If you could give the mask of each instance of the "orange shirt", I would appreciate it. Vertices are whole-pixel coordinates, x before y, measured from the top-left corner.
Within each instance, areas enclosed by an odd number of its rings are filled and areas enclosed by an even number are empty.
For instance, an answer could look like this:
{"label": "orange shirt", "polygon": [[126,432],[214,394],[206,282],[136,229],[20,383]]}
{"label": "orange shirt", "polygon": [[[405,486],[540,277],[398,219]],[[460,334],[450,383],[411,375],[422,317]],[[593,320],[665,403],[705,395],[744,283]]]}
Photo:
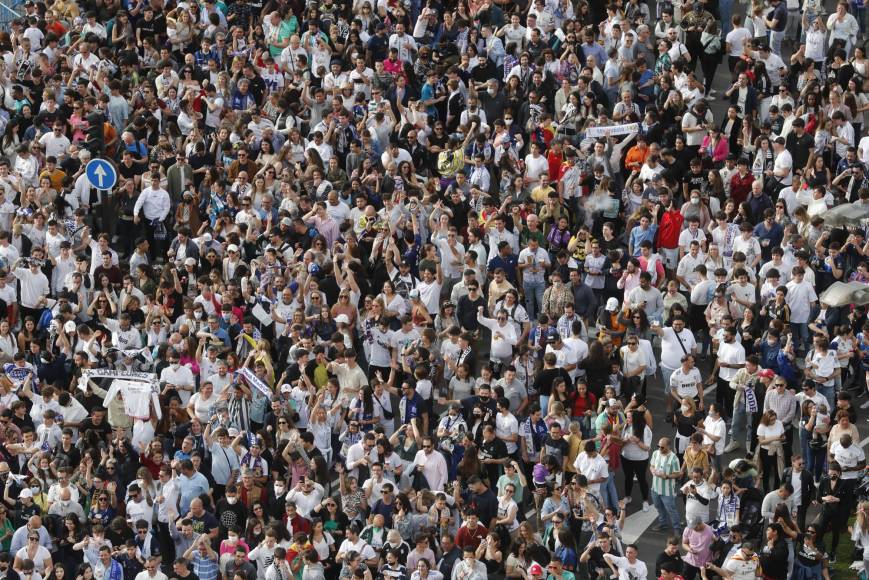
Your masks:
{"label": "orange shirt", "polygon": [[647,146],[640,147],[638,144],[629,150],[625,158],[625,167],[630,171],[637,170],[639,171],[649,155],[649,151]]}

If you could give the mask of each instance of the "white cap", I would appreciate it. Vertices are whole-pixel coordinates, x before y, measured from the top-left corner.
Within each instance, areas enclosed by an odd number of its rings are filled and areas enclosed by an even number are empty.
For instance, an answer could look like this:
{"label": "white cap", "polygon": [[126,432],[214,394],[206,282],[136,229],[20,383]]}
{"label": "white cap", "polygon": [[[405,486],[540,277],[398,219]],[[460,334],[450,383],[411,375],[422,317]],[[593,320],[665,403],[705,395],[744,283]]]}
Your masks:
{"label": "white cap", "polygon": [[227,248],[227,251],[230,252],[237,252],[239,251],[239,247],[235,244],[229,244]]}
{"label": "white cap", "polygon": [[234,437],[238,436],[239,432],[239,430],[238,429],[234,427],[230,427],[228,430],[228,434],[230,437]]}
{"label": "white cap", "polygon": [[605,310],[610,312],[614,312],[618,310],[618,299],[614,297],[610,297],[607,301],[605,308]]}
{"label": "white cap", "polygon": [[26,497],[32,498],[33,494],[32,492],[29,488],[25,488],[19,493],[19,497],[23,498]]}
{"label": "white cap", "polygon": [[349,317],[345,314],[341,314],[337,316],[336,315],[335,320],[336,324],[340,325],[341,324],[349,325]]}
{"label": "white cap", "polygon": [[185,265],[194,266],[196,265],[196,259],[192,257],[189,257],[185,258],[184,263]]}
{"label": "white cap", "polygon": [[608,401],[608,404],[610,407],[617,406],[619,402],[618,401],[618,400],[614,398],[610,398]]}
{"label": "white cap", "polygon": [[76,325],[74,321],[70,320],[64,324],[64,332],[68,333],[72,333],[76,331]]}
{"label": "white cap", "polygon": [[281,387],[280,391],[283,393],[290,393],[292,390],[292,386],[289,384],[284,383]]}

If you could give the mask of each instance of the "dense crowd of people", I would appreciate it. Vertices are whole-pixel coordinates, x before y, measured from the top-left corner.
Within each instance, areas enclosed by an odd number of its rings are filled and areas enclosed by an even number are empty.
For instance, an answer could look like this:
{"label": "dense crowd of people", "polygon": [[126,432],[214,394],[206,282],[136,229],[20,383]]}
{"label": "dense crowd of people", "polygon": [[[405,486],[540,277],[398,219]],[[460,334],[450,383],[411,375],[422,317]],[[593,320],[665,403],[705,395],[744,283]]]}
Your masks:
{"label": "dense crowd of people", "polygon": [[[439,0],[234,0],[27,0],[0,42],[0,580],[558,580],[831,579],[838,556],[854,545],[852,574],[869,572],[869,517],[858,409],[868,408],[869,323],[860,285],[869,283],[867,94],[866,11],[862,1],[770,0],[734,5],[733,1]],[[118,183],[102,190],[86,167],[98,159],[113,164]],[[628,513],[655,516],[649,540],[627,522]],[[850,295],[826,293],[836,282],[852,282]]]}

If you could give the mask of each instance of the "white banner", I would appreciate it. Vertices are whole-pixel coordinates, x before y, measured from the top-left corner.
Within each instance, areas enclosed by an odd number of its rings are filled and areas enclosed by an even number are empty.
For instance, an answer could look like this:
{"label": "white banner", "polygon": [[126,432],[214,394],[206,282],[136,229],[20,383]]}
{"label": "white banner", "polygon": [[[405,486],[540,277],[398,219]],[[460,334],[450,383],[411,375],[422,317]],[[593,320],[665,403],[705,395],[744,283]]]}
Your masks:
{"label": "white banner", "polygon": [[[30,367],[19,367],[13,363],[8,363],[4,365],[4,372],[9,380],[17,387],[20,387],[26,381],[27,377],[33,374],[33,369]],[[36,378],[34,374],[34,380]]]}
{"label": "white banner", "polygon": [[159,380],[155,373],[149,373],[119,370],[106,368],[102,369],[91,369],[83,370],[81,379],[79,382],[79,388],[84,391],[86,387],[88,379],[97,378],[122,379],[149,383],[153,391],[159,392]]}
{"label": "white banner", "polygon": [[262,393],[265,397],[269,398],[275,393],[247,367],[240,368],[236,372],[244,378],[249,385]]}
{"label": "white banner", "polygon": [[614,136],[625,135],[639,132],[639,123],[630,123],[628,124],[605,126],[599,126],[591,127],[586,130],[586,137],[594,138]]}

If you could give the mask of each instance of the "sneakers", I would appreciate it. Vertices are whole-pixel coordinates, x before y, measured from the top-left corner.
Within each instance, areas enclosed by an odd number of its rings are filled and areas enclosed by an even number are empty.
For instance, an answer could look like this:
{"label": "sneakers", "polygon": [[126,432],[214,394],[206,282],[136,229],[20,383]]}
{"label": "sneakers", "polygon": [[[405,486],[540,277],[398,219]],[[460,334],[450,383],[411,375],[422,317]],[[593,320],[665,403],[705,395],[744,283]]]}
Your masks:
{"label": "sneakers", "polygon": [[651,509],[651,505],[648,502],[644,501],[642,506],[642,510],[643,512],[647,512]]}
{"label": "sneakers", "polygon": [[837,559],[835,554],[833,554],[829,556],[828,564],[836,564]]}
{"label": "sneakers", "polygon": [[731,441],[725,448],[723,452],[728,453],[735,451],[741,447],[739,443],[735,441]]}
{"label": "sneakers", "polygon": [[867,401],[860,405],[861,410],[862,409],[866,409],[869,408],[869,400],[867,400]]}
{"label": "sneakers", "polygon": [[631,497],[627,497],[623,499],[626,506],[630,504],[632,500],[632,498]]}
{"label": "sneakers", "polygon": [[657,523],[655,525],[651,527],[651,530],[657,532],[663,531],[663,530],[667,529],[667,527],[661,524]]}

